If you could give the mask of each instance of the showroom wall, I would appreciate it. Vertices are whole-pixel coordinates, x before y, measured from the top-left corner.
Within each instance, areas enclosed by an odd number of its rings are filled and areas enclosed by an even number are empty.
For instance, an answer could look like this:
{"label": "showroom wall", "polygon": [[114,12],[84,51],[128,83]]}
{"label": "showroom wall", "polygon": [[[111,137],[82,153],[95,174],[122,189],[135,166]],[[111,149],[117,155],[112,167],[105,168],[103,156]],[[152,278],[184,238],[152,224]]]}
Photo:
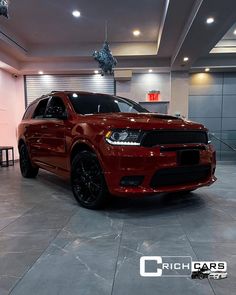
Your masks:
{"label": "showroom wall", "polygon": [[171,75],[171,97],[169,110],[169,114],[174,115],[178,114],[185,118],[188,118],[188,111],[189,91],[189,74],[184,72],[172,72]]}
{"label": "showroom wall", "polygon": [[[189,99],[189,118],[202,123],[207,126],[216,137],[230,145],[236,147],[236,73],[216,73],[212,74],[208,73],[200,73],[196,74],[192,74],[190,78]],[[216,139],[212,139],[218,153],[218,159],[225,160],[236,160],[236,152],[233,151],[228,147]]]}
{"label": "showroom wall", "polygon": [[138,102],[146,100],[146,96],[149,91],[153,90],[157,90],[161,92],[161,101],[170,101],[171,95],[171,90],[170,73],[144,73],[142,74],[133,74],[132,79],[128,81],[116,81],[116,91],[117,95],[129,98],[134,100]]}
{"label": "showroom wall", "polygon": [[9,145],[14,147],[16,159],[18,157],[17,144],[17,126],[21,120],[25,108],[24,89],[23,77],[19,77],[15,78],[10,74],[0,69],[0,145],[3,146]]}

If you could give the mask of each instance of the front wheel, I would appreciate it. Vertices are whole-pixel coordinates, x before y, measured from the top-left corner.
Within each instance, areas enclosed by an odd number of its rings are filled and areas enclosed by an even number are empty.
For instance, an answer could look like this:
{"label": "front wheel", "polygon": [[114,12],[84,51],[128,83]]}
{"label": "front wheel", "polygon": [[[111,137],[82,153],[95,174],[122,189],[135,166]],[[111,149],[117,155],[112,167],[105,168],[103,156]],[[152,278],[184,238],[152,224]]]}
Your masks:
{"label": "front wheel", "polygon": [[26,178],[34,178],[37,176],[39,168],[35,167],[32,166],[31,162],[27,148],[25,144],[22,144],[19,149],[20,159],[20,168],[22,176]]}
{"label": "front wheel", "polygon": [[98,160],[95,154],[88,151],[84,151],[77,154],[74,158],[72,162],[71,175],[71,180],[72,190],[75,198],[81,206],[90,209],[97,209],[103,206],[108,196],[108,191],[105,179],[101,168]]}

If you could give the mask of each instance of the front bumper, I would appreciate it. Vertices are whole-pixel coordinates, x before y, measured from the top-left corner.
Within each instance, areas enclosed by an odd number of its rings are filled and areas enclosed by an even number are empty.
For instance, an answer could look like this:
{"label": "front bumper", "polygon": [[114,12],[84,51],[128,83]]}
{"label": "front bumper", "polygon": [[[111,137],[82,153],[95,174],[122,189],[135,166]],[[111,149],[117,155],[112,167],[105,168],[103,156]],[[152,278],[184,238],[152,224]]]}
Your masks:
{"label": "front bumper", "polygon": [[[193,190],[203,186],[208,186],[215,182],[216,178],[214,175],[216,164],[214,148],[210,145],[175,145],[150,148],[131,146],[112,146],[104,142],[101,150],[100,159],[103,169],[108,188],[111,194],[119,196],[140,196],[166,192],[173,192],[189,190]],[[200,160],[197,165],[189,166],[183,166],[178,163],[178,151],[182,149],[189,149],[199,149],[200,156]],[[170,181],[171,184],[168,184],[168,179],[158,186],[158,179],[155,186],[153,186],[153,178],[156,173],[170,170],[171,174],[166,173],[166,177],[175,177],[172,172],[176,173],[178,173],[178,169],[186,171],[183,175],[183,178],[180,183],[174,181]],[[208,167],[209,172],[197,180],[191,181],[186,175],[186,173],[199,169],[196,167]],[[132,176],[143,176],[141,184],[137,186],[127,186],[121,185],[121,180],[125,177],[129,177]]]}

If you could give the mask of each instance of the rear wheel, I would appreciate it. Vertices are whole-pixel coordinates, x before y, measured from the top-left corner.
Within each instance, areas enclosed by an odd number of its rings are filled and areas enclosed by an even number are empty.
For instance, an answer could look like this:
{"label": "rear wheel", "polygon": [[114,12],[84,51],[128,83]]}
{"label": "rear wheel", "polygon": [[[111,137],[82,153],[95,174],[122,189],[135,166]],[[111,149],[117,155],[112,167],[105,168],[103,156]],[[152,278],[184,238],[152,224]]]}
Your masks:
{"label": "rear wheel", "polygon": [[27,148],[25,144],[22,144],[20,147],[19,151],[20,155],[20,168],[22,176],[26,178],[34,178],[37,176],[39,168],[35,167],[32,166],[31,162]]}
{"label": "rear wheel", "polygon": [[104,176],[98,160],[95,154],[88,151],[83,151],[76,155],[72,161],[71,178],[72,191],[76,199],[80,205],[86,208],[93,209],[97,209],[103,206],[107,199],[108,195],[108,191]]}

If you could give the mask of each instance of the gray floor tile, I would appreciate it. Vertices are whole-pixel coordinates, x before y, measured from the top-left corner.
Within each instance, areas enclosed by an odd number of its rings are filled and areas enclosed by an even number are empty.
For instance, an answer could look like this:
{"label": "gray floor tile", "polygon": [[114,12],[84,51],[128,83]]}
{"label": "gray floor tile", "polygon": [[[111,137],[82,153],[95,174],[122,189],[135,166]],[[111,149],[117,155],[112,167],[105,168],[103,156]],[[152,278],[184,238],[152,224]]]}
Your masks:
{"label": "gray floor tile", "polygon": [[42,253],[43,252],[32,252],[28,251],[26,256],[26,253],[0,253],[0,277],[9,276],[13,276],[19,277],[23,276],[26,271],[35,263],[38,258]]}
{"label": "gray floor tile", "polygon": [[20,278],[12,276],[0,276],[0,294],[3,295],[8,295],[10,291],[19,280]]}
{"label": "gray floor tile", "polygon": [[3,253],[18,253],[25,252],[26,256],[28,251],[42,251],[46,248],[47,248],[50,242],[55,238],[58,233],[58,231],[54,230],[48,230],[46,231],[42,231],[36,232],[29,234],[25,233],[21,233],[7,234],[1,233],[0,238],[0,254]]}
{"label": "gray floor tile", "polygon": [[[18,165],[0,171],[1,185],[0,194],[0,295],[7,295],[13,289],[12,295],[72,295],[77,294],[86,295],[151,294],[222,295],[235,295],[236,269],[236,185],[235,181],[236,167],[228,165],[218,165],[217,170],[218,181],[214,185],[183,196],[176,194],[165,194],[144,198],[128,199],[116,198],[105,210],[91,211],[79,207],[74,199],[68,182],[64,181],[49,173],[41,171],[37,179],[22,179]],[[193,280],[189,278],[144,278],[139,276],[139,260],[142,255],[163,256],[190,256],[194,259],[223,260],[228,261],[228,278],[223,280]]]}
{"label": "gray floor tile", "polygon": [[53,248],[42,256],[17,286],[14,290],[12,294],[17,295],[24,295],[29,294],[40,295],[63,294],[73,295],[78,294],[84,295],[97,294],[111,294],[112,287],[119,244],[119,240],[117,240],[115,235],[111,235],[111,236],[92,238],[88,240],[75,239],[74,241],[68,244],[63,248],[57,247],[57,251],[54,251]]}

